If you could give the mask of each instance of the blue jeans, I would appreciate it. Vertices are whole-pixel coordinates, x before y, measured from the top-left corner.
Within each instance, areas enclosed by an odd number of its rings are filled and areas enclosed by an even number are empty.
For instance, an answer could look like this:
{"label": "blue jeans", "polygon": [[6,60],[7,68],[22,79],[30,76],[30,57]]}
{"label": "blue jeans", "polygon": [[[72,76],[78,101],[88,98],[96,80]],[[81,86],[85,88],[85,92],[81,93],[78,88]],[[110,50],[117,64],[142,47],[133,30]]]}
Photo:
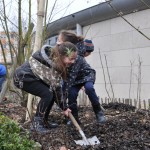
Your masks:
{"label": "blue jeans", "polygon": [[78,93],[82,86],[84,86],[85,90],[86,95],[87,94],[90,101],[92,105],[99,105],[100,103],[99,104],[99,99],[95,91],[93,82],[87,82],[85,83],[73,86],[69,89],[68,96],[68,103],[69,107],[72,111],[72,113],[76,113],[77,111],[77,99]]}
{"label": "blue jeans", "polygon": [[3,83],[5,82],[6,78],[5,74],[4,76],[0,76],[0,91],[1,93]]}

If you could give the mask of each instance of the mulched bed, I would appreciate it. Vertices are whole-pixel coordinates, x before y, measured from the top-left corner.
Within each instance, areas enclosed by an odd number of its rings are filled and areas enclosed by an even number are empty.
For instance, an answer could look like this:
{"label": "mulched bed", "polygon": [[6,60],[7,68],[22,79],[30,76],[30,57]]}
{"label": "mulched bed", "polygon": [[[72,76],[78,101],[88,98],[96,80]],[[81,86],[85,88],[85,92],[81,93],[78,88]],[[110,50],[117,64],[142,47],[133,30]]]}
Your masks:
{"label": "mulched bed", "polygon": [[[99,145],[91,146],[81,146],[75,144],[74,140],[80,140],[82,139],[80,135],[73,125],[68,127],[66,124],[66,119],[59,109],[54,108],[49,117],[51,121],[59,123],[59,127],[55,129],[49,129],[50,133],[44,135],[38,134],[35,132],[31,132],[31,138],[38,142],[42,145],[42,150],[58,150],[64,145],[67,149],[72,150],[150,150],[150,111],[146,110],[136,110],[135,107],[123,104],[115,103],[111,103],[107,104],[104,104],[106,119],[107,117],[107,122],[103,125],[98,124],[96,121],[95,116],[91,107],[79,107],[79,114],[80,120],[82,124],[81,126],[87,138],[93,137],[95,135],[99,139],[100,143]],[[25,129],[29,130],[31,122],[25,122],[25,111],[26,109],[18,105],[8,103],[6,104],[0,104],[0,112],[2,112],[11,118],[19,122],[21,126]]]}

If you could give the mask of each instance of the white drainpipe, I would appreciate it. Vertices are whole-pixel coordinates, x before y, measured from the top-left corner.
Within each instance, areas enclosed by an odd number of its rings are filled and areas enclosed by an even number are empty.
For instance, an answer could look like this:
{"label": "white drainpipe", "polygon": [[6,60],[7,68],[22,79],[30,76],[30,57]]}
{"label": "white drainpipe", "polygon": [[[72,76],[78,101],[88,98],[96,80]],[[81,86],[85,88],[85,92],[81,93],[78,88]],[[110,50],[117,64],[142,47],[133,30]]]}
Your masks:
{"label": "white drainpipe", "polygon": [[76,24],[76,32],[78,36],[82,36],[83,34],[83,30],[81,25],[80,24]]}

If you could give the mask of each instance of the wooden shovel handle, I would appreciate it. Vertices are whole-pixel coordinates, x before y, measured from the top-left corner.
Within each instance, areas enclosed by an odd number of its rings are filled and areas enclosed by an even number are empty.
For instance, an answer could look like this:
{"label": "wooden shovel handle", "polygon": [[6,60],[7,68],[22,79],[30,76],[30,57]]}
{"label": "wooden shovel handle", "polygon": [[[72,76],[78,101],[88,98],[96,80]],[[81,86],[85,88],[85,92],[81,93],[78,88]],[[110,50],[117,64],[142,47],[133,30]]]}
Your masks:
{"label": "wooden shovel handle", "polygon": [[71,112],[69,112],[68,115],[74,125],[77,129],[79,132],[81,129],[81,128],[78,123],[75,119],[73,115],[72,116]]}

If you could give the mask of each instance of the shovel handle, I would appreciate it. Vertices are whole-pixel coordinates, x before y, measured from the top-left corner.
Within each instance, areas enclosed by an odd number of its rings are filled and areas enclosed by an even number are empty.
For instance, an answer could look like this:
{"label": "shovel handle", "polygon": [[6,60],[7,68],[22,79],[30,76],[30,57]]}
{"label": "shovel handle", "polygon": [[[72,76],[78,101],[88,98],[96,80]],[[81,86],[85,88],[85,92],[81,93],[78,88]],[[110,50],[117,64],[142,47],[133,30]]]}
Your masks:
{"label": "shovel handle", "polygon": [[81,128],[78,123],[75,119],[73,115],[72,116],[71,112],[69,112],[68,115],[74,125],[77,129],[79,132],[81,129]]}
{"label": "shovel handle", "polygon": [[69,112],[68,115],[72,122],[79,132],[82,137],[83,140],[85,145],[91,145],[89,141],[87,139],[84,133],[78,123],[75,119],[73,115],[72,116],[71,112]]}

